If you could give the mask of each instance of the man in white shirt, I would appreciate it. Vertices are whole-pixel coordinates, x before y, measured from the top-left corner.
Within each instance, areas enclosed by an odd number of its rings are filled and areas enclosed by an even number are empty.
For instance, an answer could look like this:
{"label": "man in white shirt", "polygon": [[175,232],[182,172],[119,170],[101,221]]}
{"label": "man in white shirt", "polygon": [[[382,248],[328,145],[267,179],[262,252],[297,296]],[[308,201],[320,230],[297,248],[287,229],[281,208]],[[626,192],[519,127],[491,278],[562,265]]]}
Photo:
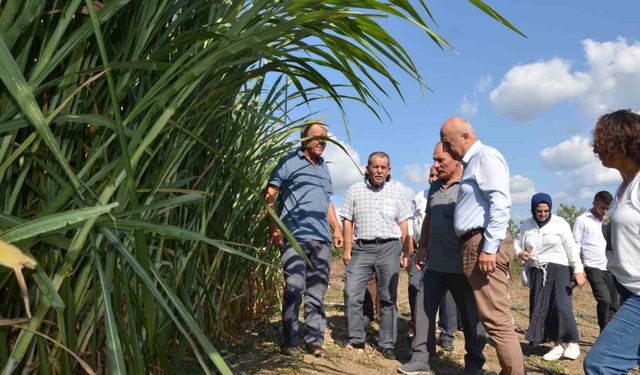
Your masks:
{"label": "man in white shirt", "polygon": [[[354,184],[348,189],[340,215],[343,219],[344,243],[343,261],[346,266],[345,298],[348,304],[347,315],[349,336],[347,344],[353,348],[364,349],[366,336],[363,321],[363,303],[366,286],[370,275],[375,271],[377,280],[377,289],[380,306],[379,346],[387,359],[395,359],[395,345],[397,334],[397,291],[400,268],[405,268],[411,249],[406,243],[408,238],[408,220],[411,216],[409,199],[404,197],[397,184],[389,182],[391,169],[389,156],[383,152],[374,152],[369,157],[364,181]],[[401,240],[407,253],[407,258],[401,256]]]}
{"label": "man in white shirt", "polygon": [[509,266],[514,255],[513,248],[500,245],[507,235],[511,203],[509,187],[509,169],[505,159],[497,150],[481,143],[470,124],[460,117],[452,117],[445,122],[440,131],[440,137],[445,150],[455,159],[462,162],[464,168],[454,215],[454,229],[461,243],[464,273],[472,288],[478,309],[478,313],[486,331],[494,339],[498,359],[504,375],[525,375],[524,362],[518,336],[514,329],[509,303]]}
{"label": "man in white shirt", "polygon": [[608,322],[618,309],[619,299],[613,276],[607,269],[607,259],[605,254],[606,242],[602,230],[602,225],[613,198],[608,191],[600,191],[595,195],[591,209],[576,218],[573,228],[573,235],[580,248],[581,257],[585,268],[586,275],[597,303],[597,314],[600,331],[602,331]]}

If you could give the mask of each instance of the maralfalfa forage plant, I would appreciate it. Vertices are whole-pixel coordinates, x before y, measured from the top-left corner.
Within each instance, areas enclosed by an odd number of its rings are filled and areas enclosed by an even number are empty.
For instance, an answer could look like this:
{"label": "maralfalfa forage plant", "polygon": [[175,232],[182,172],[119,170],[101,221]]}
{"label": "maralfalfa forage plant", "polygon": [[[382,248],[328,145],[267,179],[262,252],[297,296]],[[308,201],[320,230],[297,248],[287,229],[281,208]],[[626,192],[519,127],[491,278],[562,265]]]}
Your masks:
{"label": "maralfalfa forage plant", "polygon": [[[360,0],[275,0],[253,1],[219,0],[103,0],[1,0],[0,5],[0,195],[0,239],[15,246],[24,258],[0,252],[1,266],[20,258],[35,269],[23,271],[28,296],[12,268],[0,267],[0,366],[5,375],[25,371],[44,374],[69,373],[164,373],[174,362],[188,357],[198,362],[205,373],[231,373],[215,345],[242,320],[277,301],[278,253],[267,247],[261,191],[276,159],[290,147],[290,136],[305,119],[291,119],[288,109],[326,96],[341,104],[348,97],[376,109],[378,104],[374,92],[385,95],[384,86],[400,91],[387,66],[394,65],[419,80],[418,71],[405,51],[378,23],[379,16],[399,17],[422,29],[436,44],[448,46],[425,22],[430,16],[424,2]],[[342,87],[326,78],[330,69],[341,77]],[[505,23],[479,0],[472,3]]]}

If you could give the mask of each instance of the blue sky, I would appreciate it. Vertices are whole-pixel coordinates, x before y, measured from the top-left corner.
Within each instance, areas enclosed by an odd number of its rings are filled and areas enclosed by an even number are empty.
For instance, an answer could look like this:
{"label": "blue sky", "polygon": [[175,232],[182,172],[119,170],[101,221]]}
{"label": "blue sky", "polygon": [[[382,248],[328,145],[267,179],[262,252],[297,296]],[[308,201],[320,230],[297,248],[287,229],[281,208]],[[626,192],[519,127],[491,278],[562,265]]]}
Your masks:
{"label": "blue sky", "polygon": [[[589,208],[594,192],[605,189],[613,192],[620,180],[616,171],[603,168],[593,155],[590,147],[591,131],[598,116],[612,110],[622,108],[640,109],[640,24],[637,20],[640,9],[640,1],[633,0],[604,3],[600,1],[516,0],[487,1],[490,5],[527,35],[526,39],[493,20],[465,1],[429,1],[430,8],[440,26],[435,29],[455,47],[455,51],[442,51],[414,26],[394,20],[385,21],[384,25],[402,43],[416,63],[423,78],[432,92],[423,92],[415,81],[398,71],[396,75],[405,97],[405,102],[397,95],[382,99],[389,116],[379,120],[361,104],[346,103],[346,118],[351,138],[349,143],[340,111],[329,103],[314,103],[312,109],[331,126],[330,132],[349,149],[361,166],[370,152],[380,150],[390,153],[393,178],[406,186],[409,195],[426,187],[426,174],[441,124],[451,115],[462,115],[473,125],[481,141],[500,150],[510,165],[514,220],[528,216],[530,196],[536,192],[546,192],[554,196],[554,206],[565,203]],[[334,202],[340,207],[347,186],[359,180],[358,172],[342,151],[328,148],[324,155],[330,163],[336,192]]]}

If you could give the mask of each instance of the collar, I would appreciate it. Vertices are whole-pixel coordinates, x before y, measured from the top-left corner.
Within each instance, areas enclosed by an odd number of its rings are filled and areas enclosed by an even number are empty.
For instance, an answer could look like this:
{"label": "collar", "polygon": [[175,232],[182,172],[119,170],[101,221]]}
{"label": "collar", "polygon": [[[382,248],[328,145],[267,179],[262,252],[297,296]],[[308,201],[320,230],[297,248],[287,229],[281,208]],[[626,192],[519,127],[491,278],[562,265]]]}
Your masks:
{"label": "collar", "polygon": [[602,222],[604,221],[598,218],[594,215],[593,214],[590,209],[586,212],[587,217],[589,217],[598,222]]}
{"label": "collar", "polygon": [[456,179],[458,180],[452,181],[446,188],[444,182],[440,180],[438,180],[440,183],[439,189],[447,190],[455,185],[460,183],[460,179]]}
{"label": "collar", "polygon": [[462,159],[463,166],[466,166],[472,157],[476,155],[479,151],[482,145],[482,143],[478,140],[476,140],[473,145],[469,148],[465,154]]}
{"label": "collar", "polygon": [[[300,159],[303,159],[313,165],[313,164],[306,156],[303,152],[302,146],[297,149],[297,154]],[[324,161],[323,157],[319,156],[317,161],[316,165],[320,165],[324,163]]]}
{"label": "collar", "polygon": [[365,182],[365,186],[369,189],[373,191],[379,191],[383,189],[387,183],[388,181],[383,182],[379,187],[375,187],[372,185],[371,184],[367,174],[365,174],[364,178]]}

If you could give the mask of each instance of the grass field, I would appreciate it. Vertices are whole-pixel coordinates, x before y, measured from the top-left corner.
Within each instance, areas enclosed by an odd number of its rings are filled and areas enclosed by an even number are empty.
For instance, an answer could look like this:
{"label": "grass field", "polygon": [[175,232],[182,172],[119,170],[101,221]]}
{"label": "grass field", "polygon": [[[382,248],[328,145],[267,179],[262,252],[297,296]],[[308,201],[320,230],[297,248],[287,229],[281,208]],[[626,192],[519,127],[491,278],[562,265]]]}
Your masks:
{"label": "grass field", "polygon": [[[332,357],[328,360],[317,359],[310,355],[305,355],[302,361],[292,360],[279,354],[278,348],[281,335],[279,312],[275,311],[271,316],[246,327],[243,334],[231,346],[227,347],[224,354],[234,373],[243,374],[395,374],[399,365],[409,360],[410,353],[410,341],[407,334],[408,322],[410,318],[407,291],[407,272],[402,273],[398,292],[399,332],[396,347],[399,361],[386,360],[380,353],[373,349],[361,352],[340,348],[334,341],[346,339],[346,319],[343,313],[343,302],[342,298],[344,269],[340,258],[334,258],[331,281],[326,298],[328,327],[325,337],[325,347]],[[528,323],[528,289],[521,286],[518,279],[514,279],[511,288],[511,305],[526,359],[525,365],[529,374],[583,374],[582,361],[597,337],[598,331],[595,304],[588,284],[574,292],[574,309],[581,337],[580,343],[581,355],[577,361],[563,360],[555,362],[544,362],[541,356],[550,349],[549,344],[531,349],[523,339]],[[463,374],[464,343],[462,332],[457,332],[454,351],[450,354],[439,350],[438,355],[432,362],[432,367],[437,374]],[[499,372],[499,366],[494,348],[487,344],[484,352],[487,359],[485,369]],[[368,342],[373,345],[376,341],[375,323],[372,335],[367,338]],[[631,373],[639,374],[637,370]]]}

